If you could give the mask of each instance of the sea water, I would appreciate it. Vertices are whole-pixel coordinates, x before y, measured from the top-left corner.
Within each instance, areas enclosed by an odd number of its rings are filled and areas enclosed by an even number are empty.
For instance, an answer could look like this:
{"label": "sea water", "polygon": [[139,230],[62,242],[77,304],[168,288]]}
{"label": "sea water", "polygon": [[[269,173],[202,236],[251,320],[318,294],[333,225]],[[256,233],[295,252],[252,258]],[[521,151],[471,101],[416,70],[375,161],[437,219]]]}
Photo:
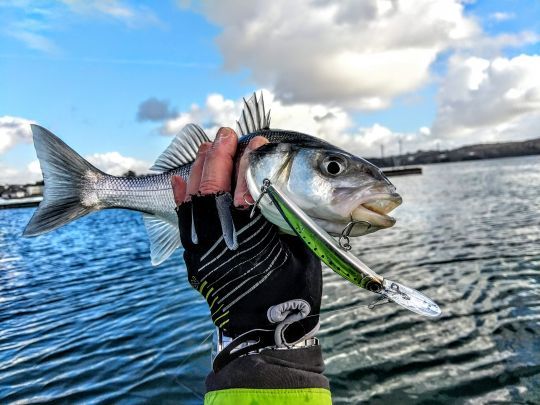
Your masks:
{"label": "sea water", "polygon": [[[320,337],[335,403],[445,403],[540,402],[540,156],[424,166],[424,174],[391,178],[404,202],[394,213],[398,220],[393,228],[353,240],[353,252],[380,274],[425,293],[440,305],[443,315],[436,319],[426,319],[390,303],[369,310],[368,306],[377,297],[345,281],[325,268]],[[148,242],[140,214],[115,209],[98,212],[51,233],[27,240],[20,236],[34,209],[0,210],[0,403],[201,403],[205,375],[209,371],[212,327],[205,301],[189,286],[180,249],[161,266],[151,267]]]}

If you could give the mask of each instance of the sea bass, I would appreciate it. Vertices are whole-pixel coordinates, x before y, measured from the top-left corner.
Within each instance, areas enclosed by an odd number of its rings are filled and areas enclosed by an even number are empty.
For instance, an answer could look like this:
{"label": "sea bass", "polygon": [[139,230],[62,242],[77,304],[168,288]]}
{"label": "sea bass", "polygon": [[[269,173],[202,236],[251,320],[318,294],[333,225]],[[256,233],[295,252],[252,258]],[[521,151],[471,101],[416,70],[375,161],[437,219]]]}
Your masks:
{"label": "sea bass", "polygon": [[[365,160],[312,136],[297,132],[270,128],[270,111],[266,112],[263,99],[254,94],[245,105],[237,124],[240,137],[236,157],[240,158],[250,140],[256,136],[265,136],[270,142],[250,154],[247,180],[250,193],[257,200],[264,179],[268,177],[320,226],[330,234],[337,235],[349,224],[349,236],[358,236],[393,226],[396,220],[387,214],[401,203],[401,198],[391,183],[377,167]],[[178,222],[170,178],[175,174],[187,180],[199,146],[210,140],[201,127],[189,123],[179,133],[150,169],[161,173],[136,177],[120,177],[109,175],[96,168],[48,130],[38,125],[32,125],[34,143],[44,179],[44,197],[24,231],[24,236],[36,236],[53,230],[92,212],[107,208],[122,208],[142,212],[150,243],[152,264],[157,265],[167,259],[181,244],[178,229]],[[264,216],[286,232],[291,232],[291,228],[270,202],[262,200],[259,205]]]}

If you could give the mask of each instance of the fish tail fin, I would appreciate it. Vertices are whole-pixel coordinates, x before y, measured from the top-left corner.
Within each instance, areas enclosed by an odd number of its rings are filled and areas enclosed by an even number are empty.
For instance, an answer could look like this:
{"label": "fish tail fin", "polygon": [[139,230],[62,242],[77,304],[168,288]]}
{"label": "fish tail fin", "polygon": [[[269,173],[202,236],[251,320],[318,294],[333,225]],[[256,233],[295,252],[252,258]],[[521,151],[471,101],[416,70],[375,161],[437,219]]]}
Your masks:
{"label": "fish tail fin", "polygon": [[40,164],[44,181],[44,196],[42,201],[23,232],[23,236],[36,236],[58,228],[82,216],[98,209],[97,200],[93,203],[88,201],[83,201],[84,192],[88,191],[89,179],[106,175],[96,168],[48,130],[38,125],[31,125],[35,148]]}

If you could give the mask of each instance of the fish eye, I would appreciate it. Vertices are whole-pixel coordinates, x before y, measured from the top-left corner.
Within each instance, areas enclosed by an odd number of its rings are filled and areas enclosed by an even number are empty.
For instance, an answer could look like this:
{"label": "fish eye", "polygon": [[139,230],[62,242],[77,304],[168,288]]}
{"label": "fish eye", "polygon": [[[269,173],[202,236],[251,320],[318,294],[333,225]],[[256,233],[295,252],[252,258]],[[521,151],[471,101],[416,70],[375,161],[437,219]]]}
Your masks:
{"label": "fish eye", "polygon": [[336,176],[340,174],[345,171],[346,167],[346,162],[342,157],[333,155],[325,158],[321,164],[321,168],[324,174],[331,176]]}

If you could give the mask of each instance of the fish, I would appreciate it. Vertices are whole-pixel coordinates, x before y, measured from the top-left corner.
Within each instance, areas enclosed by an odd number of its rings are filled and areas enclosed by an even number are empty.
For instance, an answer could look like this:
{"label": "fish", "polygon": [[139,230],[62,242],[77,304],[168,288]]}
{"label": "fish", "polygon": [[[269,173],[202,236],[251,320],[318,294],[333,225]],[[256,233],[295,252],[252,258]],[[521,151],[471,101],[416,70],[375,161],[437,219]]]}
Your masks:
{"label": "fish", "polygon": [[[260,195],[260,188],[265,178],[269,177],[310,217],[323,229],[332,235],[339,235],[349,223],[348,236],[359,236],[393,226],[396,220],[387,214],[403,202],[394,186],[375,165],[367,161],[314,136],[290,130],[274,129],[270,128],[270,110],[266,111],[262,94],[258,98],[255,92],[247,102],[244,98],[244,107],[237,122],[239,141],[235,159],[239,160],[251,139],[259,135],[267,138],[269,143],[251,152],[246,178],[251,195],[257,200]],[[120,208],[141,212],[150,242],[150,256],[153,265],[158,265],[166,260],[181,244],[178,228],[178,221],[171,183],[172,176],[179,176],[187,180],[199,146],[210,139],[203,129],[195,124],[188,124],[180,131],[150,169],[158,173],[139,176],[113,176],[96,168],[46,128],[32,123],[32,134],[44,181],[43,199],[24,230],[23,236],[32,237],[52,231],[90,213],[105,209]],[[269,201],[261,201],[259,205],[265,218],[286,232],[293,233],[289,225]],[[234,226],[223,226],[226,245],[232,247]]]}

